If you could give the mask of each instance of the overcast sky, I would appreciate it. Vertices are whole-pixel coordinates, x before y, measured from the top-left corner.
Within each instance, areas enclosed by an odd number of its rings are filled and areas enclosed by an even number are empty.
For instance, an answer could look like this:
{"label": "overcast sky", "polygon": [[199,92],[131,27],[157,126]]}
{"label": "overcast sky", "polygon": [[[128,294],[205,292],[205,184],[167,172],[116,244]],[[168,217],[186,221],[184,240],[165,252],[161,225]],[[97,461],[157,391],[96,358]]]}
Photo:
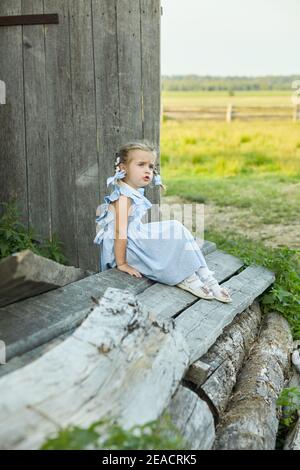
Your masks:
{"label": "overcast sky", "polygon": [[295,74],[300,76],[300,0],[161,0],[163,15],[161,19],[161,71],[162,75],[183,74],[216,75],[245,75],[252,76],[269,74],[274,75],[284,75]]}

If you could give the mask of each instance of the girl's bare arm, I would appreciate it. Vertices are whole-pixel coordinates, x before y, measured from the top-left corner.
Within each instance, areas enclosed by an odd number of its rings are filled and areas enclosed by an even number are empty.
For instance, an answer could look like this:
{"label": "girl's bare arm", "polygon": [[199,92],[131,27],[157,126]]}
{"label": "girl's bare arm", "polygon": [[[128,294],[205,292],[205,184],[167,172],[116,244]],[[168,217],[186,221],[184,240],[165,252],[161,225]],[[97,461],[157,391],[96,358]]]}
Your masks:
{"label": "girl's bare arm", "polygon": [[127,240],[128,218],[131,205],[131,199],[124,195],[120,195],[119,199],[112,203],[115,211],[115,235],[114,250],[117,267],[120,271],[126,272],[137,277],[142,277],[142,275],[134,268],[127,263],[126,256]]}

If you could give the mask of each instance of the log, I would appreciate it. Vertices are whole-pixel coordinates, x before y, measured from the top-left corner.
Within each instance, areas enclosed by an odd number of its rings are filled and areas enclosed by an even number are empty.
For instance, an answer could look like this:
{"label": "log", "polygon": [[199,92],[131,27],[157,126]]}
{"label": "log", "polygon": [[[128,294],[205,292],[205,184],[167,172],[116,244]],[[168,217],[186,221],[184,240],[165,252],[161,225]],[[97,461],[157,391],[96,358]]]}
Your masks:
{"label": "log", "polygon": [[25,299],[0,309],[0,323],[1,339],[6,343],[6,361],[10,360],[16,356],[27,352],[63,334],[80,325],[94,307],[96,302],[104,293],[108,287],[113,286],[117,288],[129,290],[137,295],[154,282],[144,277],[139,279],[133,277],[116,269],[111,269],[104,272],[93,275],[59,288],[31,298]]}
{"label": "log", "polygon": [[[298,343],[297,346],[295,350],[293,351],[292,356],[292,362],[294,366],[299,375],[300,373],[300,352],[298,348]],[[299,343],[299,341],[296,342]]]}
{"label": "log", "polygon": [[[298,417],[297,421],[287,436],[284,445],[284,450],[300,450],[300,410],[298,410]],[[298,366],[298,360],[294,365],[292,371],[292,376],[289,383],[288,388],[297,387],[300,392],[300,374]]]}
{"label": "log", "polygon": [[293,428],[293,429],[288,435],[285,442],[284,446],[284,450],[300,450],[300,416],[298,416],[298,418],[297,422]]}
{"label": "log", "polygon": [[257,335],[261,317],[259,304],[256,300],[252,305],[243,312],[237,316],[231,324],[225,328],[223,333],[205,355],[200,358],[200,360],[191,365],[184,379],[194,384],[196,388],[201,390],[201,396],[212,405],[215,412],[219,415],[223,413],[226,407],[236,380],[237,374]]}
{"label": "log", "polygon": [[172,399],[167,409],[171,417],[173,423],[179,430],[187,443],[187,449],[192,450],[208,450],[212,448],[214,442],[215,436],[214,418],[207,404],[197,394],[186,387],[180,385]]}
{"label": "log", "polygon": [[[177,287],[156,283],[145,277],[138,279],[116,269],[110,269],[101,273],[87,277],[71,284],[7,306],[0,309],[0,323],[1,339],[6,343],[6,356],[7,360],[31,350],[79,325],[94,305],[93,298],[98,298],[103,295],[107,287],[112,286],[118,288],[128,289],[134,293],[142,296],[137,299],[151,310],[156,312],[160,321],[169,318],[199,299],[187,292]],[[224,260],[224,255],[220,256],[214,245],[206,241],[204,247],[209,250],[208,261],[210,266],[217,266],[218,276],[228,276],[232,274],[232,265],[240,265],[228,255],[226,261],[232,261],[227,268],[222,267]]]}
{"label": "log", "polygon": [[1,307],[23,299],[28,298],[59,287],[72,283],[89,275],[89,272],[82,269],[71,266],[66,266],[36,254],[27,249],[4,258],[0,263],[0,305]]}
{"label": "log", "polygon": [[169,404],[188,366],[189,360],[189,349],[179,330],[169,321],[160,326],[149,310],[142,306],[130,291],[108,288],[100,302],[72,335],[31,363],[0,378],[1,399],[0,404],[0,449],[38,449],[46,438],[55,435],[60,428],[70,425],[82,427],[86,427],[102,418],[112,418],[125,429],[157,419]]}
{"label": "log", "polygon": [[74,329],[58,336],[50,341],[39,346],[19,356],[17,356],[5,363],[1,364],[0,371],[0,378],[7,374],[8,374],[28,364],[37,359],[51,349],[62,342],[66,338],[73,333]]}
{"label": "log", "polygon": [[238,450],[249,449],[266,450],[275,448],[278,425],[278,419],[276,413],[276,401],[284,385],[285,376],[288,370],[290,353],[292,348],[292,335],[287,321],[280,315],[274,312],[266,315],[263,319],[261,333],[251,352],[250,356],[238,377],[237,383],[227,411],[222,417],[216,431],[215,449],[231,449]]}

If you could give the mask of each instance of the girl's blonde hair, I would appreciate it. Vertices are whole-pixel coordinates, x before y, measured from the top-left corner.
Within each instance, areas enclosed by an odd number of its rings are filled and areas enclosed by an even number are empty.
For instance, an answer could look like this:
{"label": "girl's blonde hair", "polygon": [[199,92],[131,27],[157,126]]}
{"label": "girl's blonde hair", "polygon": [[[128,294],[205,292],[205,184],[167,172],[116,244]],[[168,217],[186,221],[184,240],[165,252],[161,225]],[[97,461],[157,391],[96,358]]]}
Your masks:
{"label": "girl's blonde hair", "polygon": [[[149,143],[148,141],[143,141],[145,142],[129,142],[121,146],[118,151],[115,155],[115,163],[114,161],[115,170],[120,169],[119,167],[120,163],[124,163],[124,164],[128,163],[129,157],[129,152],[132,150],[137,150],[135,149],[141,150],[152,153],[155,157],[156,158],[158,157],[157,152],[154,146]],[[153,172],[154,175],[157,175],[158,173],[157,167],[155,165]],[[161,183],[158,185],[161,186],[165,191],[166,187]]]}

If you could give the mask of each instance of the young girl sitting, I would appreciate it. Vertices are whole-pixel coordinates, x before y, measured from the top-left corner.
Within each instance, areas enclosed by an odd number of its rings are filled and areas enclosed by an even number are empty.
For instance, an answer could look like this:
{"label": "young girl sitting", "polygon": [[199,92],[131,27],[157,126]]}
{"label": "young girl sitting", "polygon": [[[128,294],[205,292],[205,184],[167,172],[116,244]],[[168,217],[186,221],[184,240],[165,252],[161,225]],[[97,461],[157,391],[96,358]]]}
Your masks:
{"label": "young girl sitting", "polygon": [[[137,142],[133,142],[122,146],[116,155],[115,166],[115,175],[107,179],[107,186],[112,185],[114,191],[103,198],[105,202],[97,208],[96,217],[97,234],[93,243],[100,245],[100,272],[115,267],[121,271],[137,277],[145,276],[155,281],[170,285],[175,285],[203,299],[216,299],[224,303],[232,302],[228,290],[223,288],[213,276],[214,272],[209,269],[199,246],[190,231],[177,220],[169,220],[147,223],[142,223],[141,218],[153,204],[144,195],[144,189],[154,178],[154,184],[164,187],[155,167],[155,163],[157,156],[155,149],[148,144]],[[175,230],[177,237],[173,236]]]}

